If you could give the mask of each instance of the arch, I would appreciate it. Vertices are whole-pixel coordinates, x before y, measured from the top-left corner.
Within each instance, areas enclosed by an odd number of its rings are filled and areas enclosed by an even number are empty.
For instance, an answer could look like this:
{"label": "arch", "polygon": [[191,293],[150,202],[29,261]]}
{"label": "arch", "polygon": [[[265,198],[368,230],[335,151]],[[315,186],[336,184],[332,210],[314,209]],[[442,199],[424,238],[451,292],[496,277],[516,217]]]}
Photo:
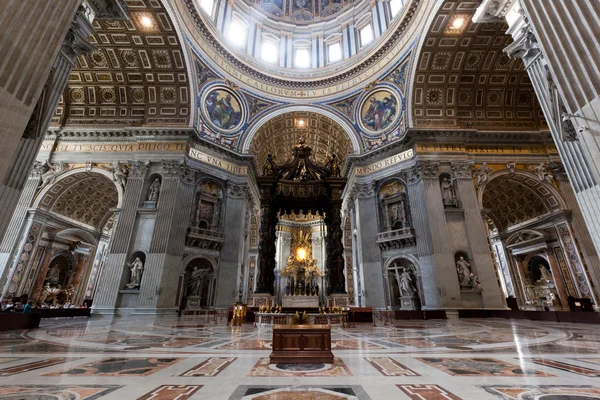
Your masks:
{"label": "arch", "polygon": [[420,274],[420,270],[421,271],[418,258],[413,255],[409,254],[401,254],[403,255],[399,255],[388,258],[384,264],[384,270],[388,270],[392,264],[394,262],[400,259],[405,259],[412,263],[415,268],[415,274]]}
{"label": "arch", "polygon": [[[491,209],[485,205],[490,202],[486,199],[486,191],[488,196],[490,188],[500,184],[500,180],[505,180],[512,188],[516,196],[522,196],[521,200],[514,199],[520,206],[510,207],[512,211],[521,215],[518,222],[523,222],[534,217],[546,213],[561,209],[567,209],[566,203],[558,191],[551,185],[545,182],[539,180],[538,176],[526,171],[518,170],[512,173],[507,169],[504,169],[491,174],[487,182],[480,187],[477,194],[479,203],[482,209]],[[498,228],[504,230],[513,224],[509,225],[507,221],[502,221],[499,215],[492,214],[491,216]],[[529,204],[528,212],[531,214],[530,218],[525,217],[525,209],[522,204]],[[523,194],[523,189],[529,190],[531,196],[527,196]],[[503,203],[503,207],[509,207],[507,203]]]}
{"label": "arch", "polygon": [[100,173],[93,171],[87,171],[83,169],[76,169],[59,176],[56,182],[44,188],[34,201],[34,206],[92,227],[98,231],[102,228],[102,224],[111,210],[119,206],[123,190],[112,180],[112,176],[108,172]]}
{"label": "arch", "polygon": [[298,111],[319,114],[329,118],[340,126],[350,140],[355,154],[360,153],[362,149],[360,137],[355,131],[351,124],[339,115],[331,110],[321,107],[310,105],[288,105],[270,111],[254,122],[247,130],[241,142],[241,149],[243,153],[248,153],[253,139],[261,127],[270,120],[281,115]]}
{"label": "arch", "polygon": [[95,173],[100,174],[104,176],[114,182],[115,189],[117,190],[118,196],[117,208],[121,208],[124,193],[124,189],[114,181],[111,173],[103,169],[98,168],[94,168],[89,171],[82,167],[83,168],[76,168],[68,171],[58,176],[54,183],[45,187],[37,194],[33,203],[32,207],[38,208],[41,200],[48,192],[53,187],[63,180],[73,175],[86,172],[89,173]]}
{"label": "arch", "polygon": [[188,266],[189,265],[196,259],[201,258],[208,260],[211,264],[215,273],[218,269],[218,264],[216,260],[212,257],[206,255],[192,254],[185,257],[182,261],[182,265],[180,273],[184,274],[185,273]]}
{"label": "arch", "polygon": [[86,243],[92,246],[97,246],[97,239],[90,233],[82,229],[78,228],[69,228],[60,231],[56,233],[55,238],[63,238],[69,240],[74,241],[74,238],[78,238],[82,240]]}

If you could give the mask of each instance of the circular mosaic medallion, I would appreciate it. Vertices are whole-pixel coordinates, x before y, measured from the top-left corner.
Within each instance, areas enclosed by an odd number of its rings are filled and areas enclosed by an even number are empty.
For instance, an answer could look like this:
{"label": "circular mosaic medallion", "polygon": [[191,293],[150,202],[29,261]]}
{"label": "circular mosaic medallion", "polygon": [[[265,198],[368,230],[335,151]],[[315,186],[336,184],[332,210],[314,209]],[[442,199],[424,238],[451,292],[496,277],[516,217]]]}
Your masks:
{"label": "circular mosaic medallion", "polygon": [[202,97],[201,104],[204,121],[217,130],[226,133],[232,133],[238,130],[242,127],[245,118],[245,113],[242,102],[237,94],[230,90],[224,87],[219,86],[206,91]]}
{"label": "circular mosaic medallion", "polygon": [[376,88],[364,98],[359,108],[359,123],[362,129],[372,134],[378,134],[383,132],[394,126],[402,113],[402,102],[398,99],[397,95],[388,89],[382,88]]}

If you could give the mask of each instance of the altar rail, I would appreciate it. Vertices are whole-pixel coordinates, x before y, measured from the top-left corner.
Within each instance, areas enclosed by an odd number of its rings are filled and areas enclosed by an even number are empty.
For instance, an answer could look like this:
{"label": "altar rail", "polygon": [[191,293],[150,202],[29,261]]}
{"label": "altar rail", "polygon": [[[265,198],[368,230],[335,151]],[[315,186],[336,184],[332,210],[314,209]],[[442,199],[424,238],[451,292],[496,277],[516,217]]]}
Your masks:
{"label": "altar rail", "polygon": [[[287,325],[291,324],[293,314],[285,313],[255,313],[255,325],[259,326],[282,325]],[[338,325],[344,328],[348,323],[348,313],[337,313],[335,314],[308,314],[310,323],[316,325]]]}

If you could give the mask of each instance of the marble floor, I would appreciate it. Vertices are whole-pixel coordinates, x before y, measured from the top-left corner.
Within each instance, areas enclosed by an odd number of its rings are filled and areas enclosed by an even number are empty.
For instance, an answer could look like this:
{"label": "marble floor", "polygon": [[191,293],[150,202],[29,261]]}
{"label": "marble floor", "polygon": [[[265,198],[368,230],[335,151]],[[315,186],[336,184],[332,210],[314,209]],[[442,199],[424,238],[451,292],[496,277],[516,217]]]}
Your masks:
{"label": "marble floor", "polygon": [[592,325],[503,320],[396,321],[392,327],[375,327],[365,323],[348,329],[334,328],[332,338],[335,360],[333,364],[307,365],[268,364],[272,331],[265,327],[229,327],[197,317],[180,318],[135,316],[127,317],[60,320],[43,320],[41,329],[0,333],[0,399],[23,400],[130,400],[242,399],[246,400],[429,399],[585,400],[600,399],[600,327]]}

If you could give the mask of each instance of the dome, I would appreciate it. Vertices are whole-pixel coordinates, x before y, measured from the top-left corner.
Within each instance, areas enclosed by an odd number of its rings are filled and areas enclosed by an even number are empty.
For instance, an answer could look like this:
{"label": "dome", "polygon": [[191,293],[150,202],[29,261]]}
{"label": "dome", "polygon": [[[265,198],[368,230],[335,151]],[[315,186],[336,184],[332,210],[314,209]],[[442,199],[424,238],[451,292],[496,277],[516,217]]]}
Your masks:
{"label": "dome", "polygon": [[[219,2],[212,0],[186,0],[176,4],[182,16],[182,21],[190,35],[190,43],[196,54],[202,57],[209,68],[231,75],[236,84],[270,93],[270,97],[293,98],[308,102],[310,97],[338,97],[341,91],[355,91],[383,74],[409,50],[419,32],[417,26],[422,23],[420,10],[425,4],[420,0],[394,0],[374,3],[364,0],[248,0],[232,2]],[[256,77],[256,81],[248,82],[247,76]],[[318,92],[309,92],[313,88],[319,88]]]}

